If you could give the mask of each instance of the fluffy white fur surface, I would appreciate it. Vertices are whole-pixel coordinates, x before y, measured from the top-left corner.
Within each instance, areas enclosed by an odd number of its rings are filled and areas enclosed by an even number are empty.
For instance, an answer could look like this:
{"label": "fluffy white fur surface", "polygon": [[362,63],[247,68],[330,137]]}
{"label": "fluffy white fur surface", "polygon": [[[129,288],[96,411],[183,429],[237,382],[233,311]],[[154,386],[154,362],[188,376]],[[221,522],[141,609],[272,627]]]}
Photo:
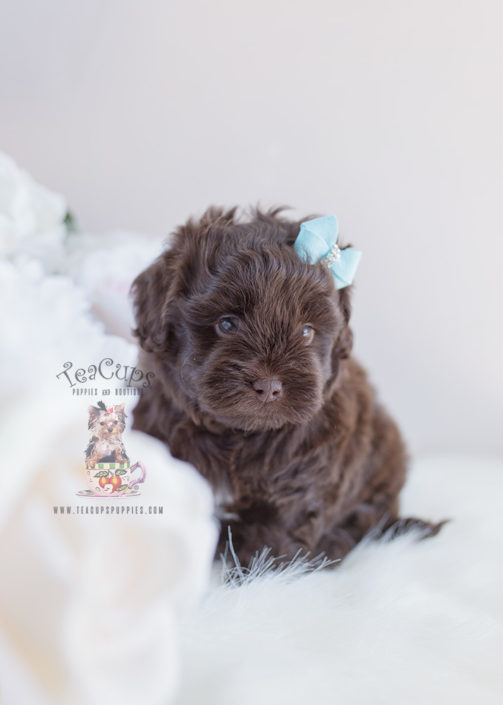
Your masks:
{"label": "fluffy white fur surface", "polygon": [[404,511],[433,519],[452,518],[438,537],[419,543],[413,534],[390,542],[371,542],[361,545],[337,569],[307,572],[301,564],[277,573],[259,570],[240,581],[214,586],[184,628],[181,688],[176,703],[186,705],[306,704],[377,705],[443,703],[501,703],[503,694],[502,655],[502,558],[501,498],[503,493],[503,465],[498,461],[444,457],[417,462],[404,494]]}

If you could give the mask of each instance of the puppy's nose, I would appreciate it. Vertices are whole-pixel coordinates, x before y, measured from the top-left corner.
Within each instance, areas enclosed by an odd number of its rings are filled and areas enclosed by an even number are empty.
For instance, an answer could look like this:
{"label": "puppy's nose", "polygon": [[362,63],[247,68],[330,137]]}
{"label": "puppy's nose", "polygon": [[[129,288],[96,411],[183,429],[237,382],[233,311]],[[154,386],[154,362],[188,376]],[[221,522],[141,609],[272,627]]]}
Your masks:
{"label": "puppy's nose", "polygon": [[267,378],[263,379],[260,379],[253,382],[253,387],[260,399],[264,402],[271,402],[281,397],[282,393],[282,384],[278,379],[272,378]]}

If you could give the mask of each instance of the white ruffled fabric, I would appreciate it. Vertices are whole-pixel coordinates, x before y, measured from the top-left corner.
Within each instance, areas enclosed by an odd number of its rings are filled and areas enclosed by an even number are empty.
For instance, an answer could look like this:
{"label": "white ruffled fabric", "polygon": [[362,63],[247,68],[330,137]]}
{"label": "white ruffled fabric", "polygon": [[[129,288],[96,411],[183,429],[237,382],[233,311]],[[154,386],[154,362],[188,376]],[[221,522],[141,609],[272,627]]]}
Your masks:
{"label": "white ruffled fabric", "polygon": [[35,182],[31,176],[21,169],[16,164],[8,155],[0,153],[0,256],[19,262],[35,258],[42,262],[48,271],[56,269],[60,266],[63,253],[63,245],[66,233],[64,221],[67,209],[64,197]]}
{"label": "white ruffled fabric", "polygon": [[[100,501],[75,496],[79,490],[86,489],[84,451],[88,441],[87,406],[98,398],[74,395],[61,371],[65,361],[72,361],[76,370],[108,357],[123,365],[135,365],[137,347],[127,340],[132,321],[127,292],[134,276],[154,257],[160,244],[127,234],[99,238],[77,233],[67,236],[63,220],[67,208],[62,198],[37,185],[8,158],[0,155],[0,325],[3,335],[0,360],[2,477],[0,492],[0,674],[0,695],[4,703],[90,704],[109,703],[160,705],[170,701],[179,683],[179,623],[181,615],[199,599],[207,584],[217,533],[211,493],[206,483],[193,468],[172,458],[162,443],[138,432],[126,431],[127,454],[147,467],[147,478],[140,497],[105,502],[126,511],[120,515],[54,515],[53,506],[99,506]],[[164,513],[148,514],[149,508],[160,508]],[[133,514],[134,508],[144,507],[144,515]],[[125,337],[107,333],[107,326]],[[103,379],[92,386],[110,386]]]}

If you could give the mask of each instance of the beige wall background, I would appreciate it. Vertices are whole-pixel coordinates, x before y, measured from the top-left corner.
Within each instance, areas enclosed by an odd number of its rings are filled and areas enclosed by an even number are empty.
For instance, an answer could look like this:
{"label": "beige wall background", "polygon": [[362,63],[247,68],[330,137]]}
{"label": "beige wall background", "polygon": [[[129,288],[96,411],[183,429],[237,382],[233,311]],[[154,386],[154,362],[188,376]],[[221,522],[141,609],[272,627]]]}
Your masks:
{"label": "beige wall background", "polygon": [[64,193],[83,227],[99,231],[119,226],[159,235],[209,204],[290,204],[302,213],[337,213],[345,238],[364,251],[354,294],[356,349],[389,407],[397,415],[414,451],[503,452],[502,304],[503,292],[502,184],[503,180],[502,6],[499,1],[310,0],[189,1],[59,0],[3,2],[0,8],[1,146],[40,181]]}

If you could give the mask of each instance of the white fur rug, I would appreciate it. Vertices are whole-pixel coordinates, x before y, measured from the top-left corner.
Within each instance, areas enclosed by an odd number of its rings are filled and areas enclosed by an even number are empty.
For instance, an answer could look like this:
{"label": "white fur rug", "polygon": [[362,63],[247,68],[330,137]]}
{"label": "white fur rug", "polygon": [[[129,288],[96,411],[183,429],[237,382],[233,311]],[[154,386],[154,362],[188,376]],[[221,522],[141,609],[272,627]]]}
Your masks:
{"label": "white fur rug", "polygon": [[493,460],[442,457],[417,462],[404,495],[404,511],[435,519],[452,518],[437,538],[417,543],[412,535],[386,543],[369,543],[356,549],[338,569],[306,573],[301,568],[247,576],[242,583],[214,587],[184,627],[181,689],[176,702],[185,705],[287,704],[378,705],[442,703],[501,703],[503,695],[502,581],[503,577],[501,507],[503,492],[503,463]]}

